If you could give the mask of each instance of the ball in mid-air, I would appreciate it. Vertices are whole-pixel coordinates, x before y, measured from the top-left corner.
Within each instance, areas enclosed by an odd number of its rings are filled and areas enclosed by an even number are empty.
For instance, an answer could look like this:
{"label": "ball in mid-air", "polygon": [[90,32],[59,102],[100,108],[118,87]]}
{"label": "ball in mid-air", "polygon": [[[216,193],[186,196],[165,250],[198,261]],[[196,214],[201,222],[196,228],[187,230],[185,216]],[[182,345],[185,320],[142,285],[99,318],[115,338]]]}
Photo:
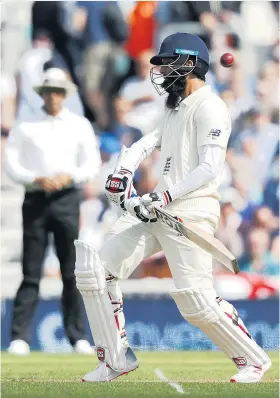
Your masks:
{"label": "ball in mid-air", "polygon": [[221,56],[220,61],[221,65],[225,67],[231,67],[234,63],[234,58],[232,54],[228,53],[225,53]]}

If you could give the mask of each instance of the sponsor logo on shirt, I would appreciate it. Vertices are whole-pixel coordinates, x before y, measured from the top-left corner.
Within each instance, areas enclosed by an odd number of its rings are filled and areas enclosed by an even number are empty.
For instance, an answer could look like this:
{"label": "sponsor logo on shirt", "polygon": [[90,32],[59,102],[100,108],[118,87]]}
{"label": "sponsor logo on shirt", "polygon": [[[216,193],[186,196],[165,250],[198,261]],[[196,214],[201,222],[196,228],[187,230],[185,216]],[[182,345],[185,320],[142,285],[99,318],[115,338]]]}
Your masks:
{"label": "sponsor logo on shirt", "polygon": [[214,139],[220,136],[221,132],[221,130],[217,129],[211,129],[207,136],[208,137],[212,137]]}
{"label": "sponsor logo on shirt", "polygon": [[172,157],[167,157],[166,160],[165,167],[164,165],[163,175],[167,175],[168,171],[169,172],[171,165],[171,161]]}

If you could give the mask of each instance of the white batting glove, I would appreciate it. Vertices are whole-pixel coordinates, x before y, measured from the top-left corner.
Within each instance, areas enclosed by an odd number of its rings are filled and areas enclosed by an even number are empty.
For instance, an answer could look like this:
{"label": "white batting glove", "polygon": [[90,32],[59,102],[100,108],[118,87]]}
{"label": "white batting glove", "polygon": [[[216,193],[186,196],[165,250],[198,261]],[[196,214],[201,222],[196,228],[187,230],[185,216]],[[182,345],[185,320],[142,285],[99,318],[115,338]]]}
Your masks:
{"label": "white batting glove", "polygon": [[128,199],[132,196],[137,195],[136,191],[133,186],[133,174],[128,170],[121,169],[118,173],[110,174],[107,179],[105,186],[105,194],[108,200],[113,203],[119,207],[123,210],[126,210],[124,203]]}
{"label": "white batting glove", "polygon": [[146,194],[141,197],[141,202],[149,211],[153,211],[154,206],[160,207],[162,208],[166,206],[172,202],[172,199],[170,194],[168,190],[161,193],[150,193]]}
{"label": "white batting glove", "polygon": [[137,196],[136,196],[125,201],[125,207],[128,213],[137,218],[143,222],[148,223],[152,223],[157,221],[157,219],[154,214],[141,203],[141,198]]}

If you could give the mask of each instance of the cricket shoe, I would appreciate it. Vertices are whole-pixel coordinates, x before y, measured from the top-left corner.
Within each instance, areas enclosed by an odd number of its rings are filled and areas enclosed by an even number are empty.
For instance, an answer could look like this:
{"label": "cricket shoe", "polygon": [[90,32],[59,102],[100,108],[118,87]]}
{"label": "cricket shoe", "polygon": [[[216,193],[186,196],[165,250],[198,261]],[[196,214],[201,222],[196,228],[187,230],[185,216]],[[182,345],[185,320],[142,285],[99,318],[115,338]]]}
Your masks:
{"label": "cricket shoe", "polygon": [[137,369],[139,365],[137,358],[133,352],[130,347],[128,347],[126,353],[127,366],[123,371],[119,372],[112,369],[110,367],[106,362],[100,362],[97,368],[93,371],[87,374],[82,378],[82,382],[108,382],[113,380],[118,377],[128,373]]}
{"label": "cricket shoe", "polygon": [[271,361],[269,360],[263,367],[253,366],[245,366],[241,368],[240,369],[238,373],[233,376],[230,380],[230,382],[243,383],[256,383],[260,382],[263,377],[265,373],[271,366]]}

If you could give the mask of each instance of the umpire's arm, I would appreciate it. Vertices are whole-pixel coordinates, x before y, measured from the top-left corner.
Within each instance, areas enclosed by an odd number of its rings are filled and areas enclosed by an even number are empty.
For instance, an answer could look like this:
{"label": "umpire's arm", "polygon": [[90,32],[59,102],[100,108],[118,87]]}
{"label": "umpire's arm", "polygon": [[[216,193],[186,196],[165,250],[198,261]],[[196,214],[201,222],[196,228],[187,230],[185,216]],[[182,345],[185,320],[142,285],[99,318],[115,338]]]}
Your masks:
{"label": "umpire's arm", "polygon": [[73,179],[75,183],[81,183],[93,179],[99,172],[101,164],[101,158],[95,133],[89,122],[85,119],[83,119],[83,126],[79,132],[78,157],[78,163],[76,168],[74,172]]}

